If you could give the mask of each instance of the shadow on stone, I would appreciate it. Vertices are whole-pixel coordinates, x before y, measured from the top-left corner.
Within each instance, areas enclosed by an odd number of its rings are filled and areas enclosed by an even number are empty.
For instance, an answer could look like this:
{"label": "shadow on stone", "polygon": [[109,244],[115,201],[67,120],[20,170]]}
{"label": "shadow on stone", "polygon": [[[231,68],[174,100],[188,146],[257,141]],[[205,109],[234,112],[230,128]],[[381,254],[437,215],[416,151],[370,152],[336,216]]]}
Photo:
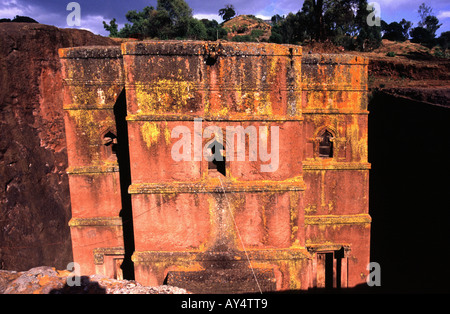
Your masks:
{"label": "shadow on stone", "polygon": [[49,294],[106,294],[106,289],[100,286],[98,282],[90,280],[88,276],[81,276],[79,284],[75,284],[72,286],[67,283],[62,288],[58,289],[54,289],[49,292]]}

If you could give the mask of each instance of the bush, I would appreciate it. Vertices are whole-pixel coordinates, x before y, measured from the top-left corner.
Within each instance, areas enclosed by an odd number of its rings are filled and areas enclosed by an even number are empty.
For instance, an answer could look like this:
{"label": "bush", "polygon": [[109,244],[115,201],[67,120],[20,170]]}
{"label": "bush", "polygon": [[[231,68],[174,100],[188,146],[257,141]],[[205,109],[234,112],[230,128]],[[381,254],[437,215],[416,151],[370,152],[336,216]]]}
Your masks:
{"label": "bush", "polygon": [[440,58],[445,58],[445,54],[444,53],[441,49],[436,49],[434,53],[434,56]]}
{"label": "bush", "polygon": [[396,53],[391,51],[387,53],[386,56],[391,57],[395,57],[396,55]]}
{"label": "bush", "polygon": [[258,29],[253,29],[251,32],[250,36],[256,38],[257,38],[263,35],[264,34],[264,30]]}
{"label": "bush", "polygon": [[251,42],[253,41],[251,36],[249,35],[237,35],[232,38],[232,41],[237,42]]}
{"label": "bush", "polygon": [[248,29],[247,25],[241,25],[243,26],[239,26],[236,31],[239,35],[240,34],[245,33]]}
{"label": "bush", "polygon": [[207,30],[204,24],[200,21],[194,18],[191,18],[188,23],[187,37],[191,39],[202,40],[207,40],[208,38],[207,34]]}

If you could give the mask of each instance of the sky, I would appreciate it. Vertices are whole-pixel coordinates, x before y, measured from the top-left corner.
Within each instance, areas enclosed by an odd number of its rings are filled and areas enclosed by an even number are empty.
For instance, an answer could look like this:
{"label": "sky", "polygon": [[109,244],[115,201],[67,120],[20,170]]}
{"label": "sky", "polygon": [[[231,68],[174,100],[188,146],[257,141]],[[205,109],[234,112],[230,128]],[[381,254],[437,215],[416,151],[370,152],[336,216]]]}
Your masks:
{"label": "sky", "polygon": [[[115,17],[120,29],[126,22],[125,14],[130,10],[140,11],[146,6],[152,5],[156,7],[156,0],[131,0],[127,1],[121,0],[76,0],[80,8],[80,26],[72,26],[67,24],[67,18],[73,9],[67,11],[67,5],[73,1],[67,0],[0,0],[0,18],[13,18],[17,15],[28,16],[43,24],[52,25],[63,28],[79,28],[89,30],[96,34],[107,36],[108,32],[104,30],[102,21],[108,22]],[[199,19],[203,18],[214,19],[221,23],[222,21],[217,12],[227,4],[233,5],[238,15],[245,14],[251,14],[264,19],[270,19],[274,14],[286,15],[290,12],[296,13],[302,6],[303,0],[185,0],[193,10],[194,17]],[[379,5],[381,18],[387,22],[399,21],[403,18],[414,23],[413,27],[417,26],[419,20],[418,11],[420,4],[424,2],[433,9],[433,13],[439,20],[442,25],[437,33],[438,37],[442,31],[450,31],[450,0],[376,0]]]}

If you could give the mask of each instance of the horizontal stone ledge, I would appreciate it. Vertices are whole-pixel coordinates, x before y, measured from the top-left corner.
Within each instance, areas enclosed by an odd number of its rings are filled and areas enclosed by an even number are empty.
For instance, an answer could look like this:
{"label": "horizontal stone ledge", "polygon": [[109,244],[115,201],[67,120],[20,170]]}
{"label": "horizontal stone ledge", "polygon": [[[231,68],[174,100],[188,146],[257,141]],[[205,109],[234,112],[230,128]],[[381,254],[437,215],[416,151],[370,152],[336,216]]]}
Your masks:
{"label": "horizontal stone ledge", "polygon": [[219,92],[223,91],[236,92],[240,92],[243,96],[247,93],[261,93],[282,92],[292,93],[293,92],[302,93],[301,85],[297,84],[290,84],[287,82],[283,88],[279,87],[273,88],[273,83],[269,82],[262,83],[256,81],[253,84],[247,83],[249,85],[241,84],[236,84],[224,83],[217,85],[220,87],[212,87],[204,81],[191,81],[183,80],[165,81],[164,86],[160,86],[160,81],[156,80],[145,82],[138,82],[126,83],[125,86],[128,91],[133,91],[139,89],[139,91],[159,91],[157,92],[166,91],[173,91],[173,88],[181,82],[189,84],[189,91],[202,92]]}
{"label": "horizontal stone ledge", "polygon": [[112,110],[114,109],[114,105],[101,105],[95,106],[97,105],[93,105],[85,106],[87,105],[79,106],[71,104],[66,106],[65,107],[64,105],[63,110],[70,111],[77,111],[77,110],[81,111],[92,110]]}
{"label": "horizontal stone ledge", "polygon": [[304,223],[306,226],[311,225],[351,225],[366,224],[370,224],[372,220],[370,214],[357,214],[355,215],[320,215],[316,216],[310,215],[305,215]]}
{"label": "horizontal stone ledge", "polygon": [[119,172],[119,166],[116,162],[115,164],[108,165],[92,166],[87,166],[69,167],[66,171],[67,174],[72,175],[80,175],[99,174],[117,172]]}
{"label": "horizontal stone ledge", "polygon": [[320,84],[308,82],[303,82],[301,86],[302,86],[301,91],[304,92],[321,92],[319,93],[328,92],[336,92],[359,93],[364,94],[362,93],[367,93],[367,84],[350,85],[338,84]]}
{"label": "horizontal stone ledge", "polygon": [[333,251],[337,251],[343,249],[344,249],[345,254],[344,252],[346,258],[351,250],[351,246],[350,244],[336,243],[324,242],[326,243],[315,243],[307,244],[306,247],[309,253],[316,253]]}
{"label": "horizontal stone ledge", "polygon": [[369,62],[369,58],[354,55],[350,54],[337,54],[319,53],[314,54],[304,54],[302,60],[302,65],[315,65],[319,64],[324,65],[322,64],[341,65],[357,65],[368,66]]}
{"label": "horizontal stone ledge", "polygon": [[105,255],[108,256],[114,256],[123,257],[125,253],[124,247],[103,247],[101,248],[97,248],[93,250],[94,260],[94,264],[97,265],[103,265],[104,263],[104,259]]}
{"label": "horizontal stone ledge", "polygon": [[105,87],[107,88],[112,86],[125,87],[125,84],[124,79],[119,77],[118,79],[112,80],[83,80],[75,79],[63,78],[63,82],[65,86],[72,87],[70,86],[77,87],[81,87],[85,86],[89,87],[91,86],[98,87]]}
{"label": "horizontal stone ledge", "polygon": [[217,116],[207,115],[200,117],[198,115],[168,114],[156,114],[152,115],[142,114],[131,114],[126,117],[126,121],[194,121],[194,119],[200,118],[204,121],[216,121],[231,122],[250,121],[273,122],[289,122],[302,121],[304,120],[302,116],[278,116],[274,115],[270,116],[246,115],[233,114],[232,116]]}
{"label": "horizontal stone ledge", "polygon": [[70,219],[69,223],[69,227],[94,227],[98,226],[109,227],[122,227],[122,218],[120,217],[94,217],[84,218],[74,217]]}
{"label": "horizontal stone ledge", "polygon": [[185,193],[225,193],[251,192],[278,192],[301,191],[305,190],[306,186],[302,179],[298,181],[253,181],[236,183],[224,182],[222,187],[219,181],[215,182],[196,182],[192,183],[188,182],[156,183],[146,183],[132,184],[127,191],[131,194],[162,194]]}
{"label": "horizontal stone ledge", "polygon": [[141,264],[159,262],[167,262],[168,264],[176,262],[203,262],[207,261],[212,262],[216,261],[239,262],[248,263],[248,259],[255,261],[256,260],[267,261],[308,259],[312,257],[309,252],[304,248],[286,248],[284,249],[247,249],[246,252],[238,250],[233,250],[221,252],[213,251],[146,251],[135,251],[132,256],[132,260],[134,263]]}
{"label": "horizontal stone ledge", "polygon": [[303,161],[303,170],[307,171],[310,170],[366,170],[370,170],[371,168],[371,164],[369,163],[347,162],[331,162],[327,163],[319,161]]}
{"label": "horizontal stone ledge", "polygon": [[120,46],[86,46],[82,47],[62,48],[58,49],[59,57],[62,59],[97,59],[118,58],[122,58],[122,52]]}
{"label": "horizontal stone ledge", "polygon": [[254,56],[258,57],[271,56],[278,56],[293,57],[302,55],[302,47],[295,45],[284,45],[269,43],[248,43],[226,42],[188,41],[174,40],[168,40],[164,41],[148,41],[128,42],[122,44],[122,55],[141,55],[145,56],[149,55],[166,56],[205,56],[212,55],[220,57],[237,56]]}
{"label": "horizontal stone ledge", "polygon": [[353,110],[337,109],[329,109],[315,108],[311,108],[309,109],[303,109],[302,112],[303,114],[328,115],[368,115],[369,111],[365,110],[357,111]]}

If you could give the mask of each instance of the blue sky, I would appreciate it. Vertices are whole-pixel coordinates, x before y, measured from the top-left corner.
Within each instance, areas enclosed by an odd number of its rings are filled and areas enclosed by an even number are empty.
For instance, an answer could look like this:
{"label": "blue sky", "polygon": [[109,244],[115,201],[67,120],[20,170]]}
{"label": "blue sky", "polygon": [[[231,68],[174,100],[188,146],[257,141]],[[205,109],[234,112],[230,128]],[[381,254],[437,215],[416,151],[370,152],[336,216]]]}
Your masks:
{"label": "blue sky", "polygon": [[[291,12],[296,12],[301,9],[303,0],[222,0],[218,1],[212,0],[208,1],[202,0],[185,0],[193,10],[195,18],[217,19],[220,23],[222,21],[217,14],[219,9],[230,3],[235,7],[238,14],[253,14],[259,17],[268,19],[275,14],[285,15]],[[81,8],[81,26],[76,28],[87,29],[97,34],[105,35],[109,34],[103,29],[102,20],[108,21],[115,17],[120,27],[126,22],[125,15],[128,10],[139,10],[148,5],[156,6],[156,0],[138,0],[134,1],[114,0],[99,1],[77,0]],[[72,1],[64,0],[0,0],[0,18],[12,18],[16,15],[22,15],[29,16],[44,24],[53,25],[64,28],[68,28],[66,21],[67,15],[71,12],[66,10],[67,4]],[[416,27],[419,19],[417,10],[422,2],[432,7],[434,13],[443,25],[438,31],[438,35],[444,31],[450,31],[450,0],[377,0],[381,10],[381,18],[387,22],[399,21],[403,18],[412,22]]]}

